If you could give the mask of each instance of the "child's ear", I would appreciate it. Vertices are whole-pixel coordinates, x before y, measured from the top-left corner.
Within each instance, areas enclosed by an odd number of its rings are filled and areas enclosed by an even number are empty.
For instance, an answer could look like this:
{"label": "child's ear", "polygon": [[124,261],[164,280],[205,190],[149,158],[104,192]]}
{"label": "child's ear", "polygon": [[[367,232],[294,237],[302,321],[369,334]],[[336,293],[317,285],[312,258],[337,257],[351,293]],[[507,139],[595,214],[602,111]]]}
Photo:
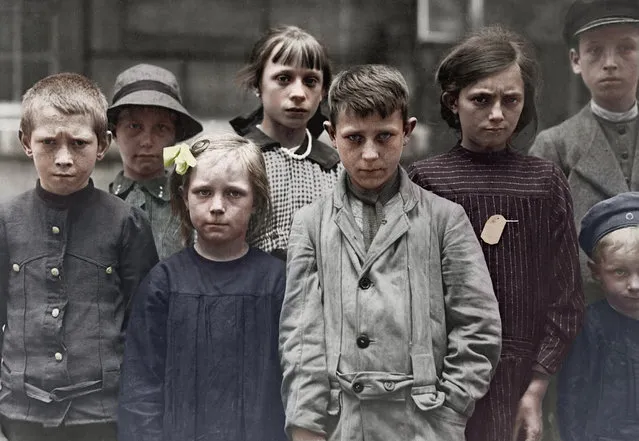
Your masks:
{"label": "child's ear", "polygon": [[581,74],[582,70],[580,64],[580,55],[577,49],[572,48],[571,50],[570,48],[569,54],[570,62],[573,73],[577,74]]}
{"label": "child's ear", "polygon": [[335,127],[334,128],[330,121],[325,121],[323,124],[324,128],[326,131],[334,147],[337,148],[336,142],[336,138]]}
{"label": "child's ear", "polygon": [[599,273],[600,269],[598,264],[590,260],[588,260],[587,264],[591,272],[592,278],[597,281],[600,281],[600,275]]}
{"label": "child's ear", "polygon": [[24,132],[21,130],[19,130],[18,135],[21,145],[26,154],[29,158],[33,158],[33,153],[30,144],[30,137],[26,136]]}
{"label": "child's ear", "polygon": [[444,92],[442,95],[441,99],[444,105],[449,109],[455,114],[459,113],[458,112],[458,97],[454,95],[449,92]]}
{"label": "child's ear", "polygon": [[109,148],[113,138],[112,132],[108,130],[105,137],[105,141],[104,145],[98,144],[97,156],[97,160],[99,161],[103,159],[108,148]]}

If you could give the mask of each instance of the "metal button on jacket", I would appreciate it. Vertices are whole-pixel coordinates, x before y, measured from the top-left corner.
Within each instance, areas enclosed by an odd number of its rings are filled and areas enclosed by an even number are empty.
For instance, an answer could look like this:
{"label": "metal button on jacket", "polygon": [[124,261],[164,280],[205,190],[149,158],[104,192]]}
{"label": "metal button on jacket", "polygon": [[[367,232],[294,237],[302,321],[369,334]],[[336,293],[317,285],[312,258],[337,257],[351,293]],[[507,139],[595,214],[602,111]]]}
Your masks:
{"label": "metal button on jacket", "polygon": [[392,381],[384,381],[383,384],[385,390],[391,392],[389,391],[393,391],[395,387],[395,383]]}
{"label": "metal button on jacket", "polygon": [[13,271],[15,272],[19,272],[20,270],[20,266],[16,263],[15,262],[12,266]]}
{"label": "metal button on jacket", "polygon": [[55,277],[59,276],[59,271],[56,267],[52,268],[50,272],[51,272],[51,276],[52,275]]}
{"label": "metal button on jacket", "polygon": [[55,226],[52,227],[52,232],[55,236],[56,235],[60,233],[60,231],[59,227]]}
{"label": "metal button on jacket", "polygon": [[55,360],[59,362],[62,361],[63,357],[63,356],[60,352],[56,352],[54,355]]}
{"label": "metal button on jacket", "polygon": [[370,288],[372,284],[371,280],[369,278],[365,277],[363,277],[359,282],[359,286],[361,289],[366,290]]}
{"label": "metal button on jacket", "polygon": [[108,273],[109,275],[112,274],[113,270],[111,266],[107,267],[105,271],[107,275]]}
{"label": "metal button on jacket", "polygon": [[369,338],[366,334],[361,334],[363,335],[358,336],[356,340],[357,345],[358,347],[363,349],[368,347],[370,343],[370,339]]}
{"label": "metal button on jacket", "polygon": [[361,383],[357,382],[356,382],[352,384],[352,389],[355,393],[359,393],[362,392],[364,387],[363,386]]}
{"label": "metal button on jacket", "polygon": [[57,318],[59,315],[60,310],[58,308],[54,308],[52,311],[52,317]]}

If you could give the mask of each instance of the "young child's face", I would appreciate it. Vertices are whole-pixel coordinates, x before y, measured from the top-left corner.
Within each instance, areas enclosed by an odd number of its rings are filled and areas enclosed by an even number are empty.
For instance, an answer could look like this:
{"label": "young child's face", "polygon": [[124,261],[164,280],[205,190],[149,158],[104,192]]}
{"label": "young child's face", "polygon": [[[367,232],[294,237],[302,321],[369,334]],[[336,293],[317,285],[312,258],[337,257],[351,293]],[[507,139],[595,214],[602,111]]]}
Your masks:
{"label": "young child's face", "polygon": [[[321,70],[275,63],[269,58],[264,67],[260,84],[260,90],[261,98],[264,109],[264,118],[263,125],[271,125],[295,130],[306,128],[308,122],[317,110],[323,95],[323,75]],[[273,52],[278,51],[277,46]]]}
{"label": "young child's face", "polygon": [[339,112],[334,128],[328,121],[325,126],[333,144],[338,151],[341,160],[352,182],[360,189],[378,191],[391,178],[397,169],[403,148],[416,124],[416,118],[410,118],[405,124],[400,110],[395,111],[392,115],[383,118],[377,113],[362,118],[349,110]]}
{"label": "young child's face", "polygon": [[585,32],[579,36],[579,45],[578,50],[572,49],[570,53],[572,68],[575,73],[581,75],[584,82],[596,103],[611,111],[627,111],[635,102],[639,77],[639,26],[619,24],[600,27]]}
{"label": "young child's face", "polygon": [[115,130],[115,135],[122,158],[125,176],[137,181],[164,176],[163,149],[174,144],[176,137],[176,114],[165,108],[146,106],[133,106],[120,112]]}
{"label": "young child's face", "polygon": [[619,249],[609,248],[602,249],[598,263],[588,262],[594,278],[600,282],[610,305],[622,314],[639,319],[639,250],[635,249],[630,252],[623,247]]}
{"label": "young child's face", "polygon": [[524,106],[524,84],[519,66],[514,64],[503,71],[484,78],[461,90],[458,97],[451,106],[451,110],[458,115],[460,121],[462,136],[462,144],[466,149],[480,152],[497,151],[505,148],[516,128]]}
{"label": "young child's face", "polygon": [[184,198],[193,226],[197,232],[198,244],[204,248],[213,249],[222,246],[231,247],[245,243],[250,218],[253,211],[253,204],[254,198],[249,173],[235,155],[221,152],[208,151],[201,154],[197,159],[197,165],[193,171]]}
{"label": "young child's face", "polygon": [[110,141],[110,135],[105,145],[99,145],[97,136],[94,130],[94,122],[92,117],[86,114],[70,115],[64,115],[50,105],[41,105],[34,114],[33,123],[33,129],[30,136],[20,133],[21,143],[26,154],[33,159],[42,187],[49,192],[60,195],[68,195],[84,188],[88,183],[90,176],[93,171],[96,161],[102,159]]}

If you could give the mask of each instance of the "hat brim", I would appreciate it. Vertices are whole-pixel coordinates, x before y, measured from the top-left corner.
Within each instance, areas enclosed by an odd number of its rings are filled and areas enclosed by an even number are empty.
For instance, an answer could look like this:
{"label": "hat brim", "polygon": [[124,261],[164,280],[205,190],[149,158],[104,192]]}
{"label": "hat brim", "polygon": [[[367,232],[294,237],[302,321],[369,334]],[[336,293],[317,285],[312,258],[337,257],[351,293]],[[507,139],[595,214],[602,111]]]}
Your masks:
{"label": "hat brim", "polygon": [[162,92],[151,90],[142,90],[133,92],[124,96],[107,109],[107,116],[110,123],[114,125],[117,123],[117,116],[122,107],[135,105],[138,106],[151,106],[164,108],[177,112],[180,119],[179,124],[182,129],[181,133],[177,134],[176,143],[192,137],[203,131],[203,126],[189,114],[183,105],[172,97]]}
{"label": "hat brim", "polygon": [[636,19],[628,17],[606,17],[608,18],[603,18],[592,21],[586,24],[577,30],[574,34],[575,37],[589,30],[604,26],[612,25],[617,24],[639,24],[639,19]]}

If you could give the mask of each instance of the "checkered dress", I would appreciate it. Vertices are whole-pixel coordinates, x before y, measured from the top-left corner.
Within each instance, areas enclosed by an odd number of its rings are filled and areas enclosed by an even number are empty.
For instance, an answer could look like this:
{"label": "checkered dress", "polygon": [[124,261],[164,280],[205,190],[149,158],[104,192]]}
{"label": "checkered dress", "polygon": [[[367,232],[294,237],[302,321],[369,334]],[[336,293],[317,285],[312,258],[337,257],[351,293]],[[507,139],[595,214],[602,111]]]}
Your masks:
{"label": "checkered dress", "polygon": [[[333,189],[337,181],[338,175],[343,168],[335,149],[315,139],[312,140],[313,144],[311,154],[303,160],[295,159],[286,154],[278,143],[265,135],[255,127],[244,136],[260,146],[263,152],[270,185],[273,216],[269,228],[258,233],[256,237],[251,244],[267,252],[287,249],[289,233],[294,214],[299,208],[312,202]],[[306,151],[307,141],[306,139],[295,153]]]}

